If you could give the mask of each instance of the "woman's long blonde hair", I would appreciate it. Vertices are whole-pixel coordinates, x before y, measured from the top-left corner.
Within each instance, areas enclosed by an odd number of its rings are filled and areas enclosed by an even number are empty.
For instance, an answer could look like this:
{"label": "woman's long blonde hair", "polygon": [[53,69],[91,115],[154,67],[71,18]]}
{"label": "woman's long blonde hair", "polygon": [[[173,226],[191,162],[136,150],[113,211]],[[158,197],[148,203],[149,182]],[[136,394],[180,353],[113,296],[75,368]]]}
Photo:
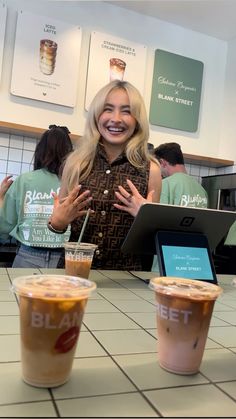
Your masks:
{"label": "woman's long blonde hair", "polygon": [[137,121],[136,127],[133,135],[127,143],[125,151],[128,161],[134,166],[141,169],[144,161],[154,161],[158,164],[154,156],[149,153],[147,145],[149,137],[149,125],[146,113],[144,102],[139,92],[133,85],[126,81],[114,80],[102,88],[95,96],[90,106],[87,118],[84,134],[80,139],[77,148],[67,159],[63,172],[62,179],[63,189],[68,192],[80,182],[87,178],[92,169],[98,143],[101,137],[98,128],[98,120],[103,111],[107,96],[113,89],[124,89],[129,97],[131,114]]}

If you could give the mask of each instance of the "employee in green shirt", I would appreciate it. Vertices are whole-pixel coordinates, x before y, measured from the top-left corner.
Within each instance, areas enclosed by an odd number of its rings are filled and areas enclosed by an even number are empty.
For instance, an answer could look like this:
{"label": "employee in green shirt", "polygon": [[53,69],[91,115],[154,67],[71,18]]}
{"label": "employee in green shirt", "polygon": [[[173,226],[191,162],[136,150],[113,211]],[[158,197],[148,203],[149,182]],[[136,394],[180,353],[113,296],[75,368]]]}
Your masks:
{"label": "employee in green shirt", "polygon": [[[189,207],[206,208],[208,204],[208,199],[206,191],[196,179],[187,173],[181,148],[179,144],[174,142],[162,144],[154,149],[154,154],[161,166],[162,182],[162,188],[160,200],[160,203]],[[159,271],[158,266],[157,257],[154,256],[152,271]]]}
{"label": "employee in green shirt", "polygon": [[[60,172],[63,161],[72,150],[72,145],[68,128],[51,125],[48,130],[44,132],[36,147],[34,157],[34,170],[30,172],[22,174],[15,179],[13,183],[9,186],[8,182],[11,178],[5,178],[4,184],[2,184],[2,189],[5,194],[0,211],[0,241],[6,240],[11,236],[19,242],[19,248],[12,266],[26,268],[55,268],[57,266],[65,240],[69,238],[69,232],[61,235],[56,234],[48,229],[47,224],[48,218],[52,213],[54,201],[54,194],[59,193],[60,185]],[[5,187],[6,183],[8,187],[6,192]]]}
{"label": "employee in green shirt", "polygon": [[162,182],[162,189],[160,202],[164,204],[168,204],[192,207],[206,208],[208,203],[208,198],[205,190],[195,178],[187,173],[181,148],[179,144],[172,142],[168,143],[165,143],[155,148],[154,153],[160,164],[163,181]]}

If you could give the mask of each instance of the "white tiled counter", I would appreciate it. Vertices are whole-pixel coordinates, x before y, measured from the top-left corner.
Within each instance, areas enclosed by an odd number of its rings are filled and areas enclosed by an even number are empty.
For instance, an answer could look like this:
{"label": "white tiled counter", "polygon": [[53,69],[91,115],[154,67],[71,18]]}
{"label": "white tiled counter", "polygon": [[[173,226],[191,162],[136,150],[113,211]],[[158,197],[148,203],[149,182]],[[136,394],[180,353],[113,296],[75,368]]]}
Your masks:
{"label": "white tiled counter", "polygon": [[[236,289],[231,285],[232,277],[223,275],[220,279],[220,285],[224,288],[224,292],[216,302],[203,361],[199,374],[191,376],[182,376],[169,373],[160,368],[158,364],[154,293],[149,289],[148,285],[128,272],[114,271],[92,271],[89,277],[97,283],[97,290],[89,300],[73,366],[71,379],[63,386],[49,390],[31,387],[24,383],[21,378],[18,306],[14,295],[9,291],[10,279],[23,274],[40,273],[36,270],[24,269],[0,268],[0,367],[1,384],[0,399],[0,417],[236,417]],[[55,270],[41,270],[46,273],[54,273]],[[147,277],[154,274],[143,273],[143,277]],[[63,269],[55,272],[64,273]]]}

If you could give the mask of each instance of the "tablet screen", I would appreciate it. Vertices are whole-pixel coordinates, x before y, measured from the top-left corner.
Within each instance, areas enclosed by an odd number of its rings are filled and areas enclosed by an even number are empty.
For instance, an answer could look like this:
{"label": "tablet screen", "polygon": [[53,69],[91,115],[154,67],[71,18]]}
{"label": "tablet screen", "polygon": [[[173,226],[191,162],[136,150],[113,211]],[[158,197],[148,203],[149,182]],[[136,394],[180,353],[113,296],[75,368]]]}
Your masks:
{"label": "tablet screen", "polygon": [[162,231],[157,233],[156,238],[157,253],[159,261],[160,273],[165,276],[170,276],[186,278],[207,281],[217,284],[217,280],[213,263],[207,239],[204,235],[196,233],[166,232]]}
{"label": "tablet screen", "polygon": [[165,265],[166,275],[169,276],[179,276],[188,278],[193,279],[201,278],[207,280],[214,280],[210,263],[208,253],[206,248],[202,248],[175,246],[166,246],[166,245],[162,247],[163,251],[163,257]]}

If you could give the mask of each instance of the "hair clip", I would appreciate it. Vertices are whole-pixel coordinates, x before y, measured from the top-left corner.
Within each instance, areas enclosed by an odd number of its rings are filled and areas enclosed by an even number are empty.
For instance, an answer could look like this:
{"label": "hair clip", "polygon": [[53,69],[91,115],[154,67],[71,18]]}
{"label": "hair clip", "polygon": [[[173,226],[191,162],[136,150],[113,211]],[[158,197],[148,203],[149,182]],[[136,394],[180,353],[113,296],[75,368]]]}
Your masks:
{"label": "hair clip", "polygon": [[58,127],[58,126],[54,124],[50,124],[52,125],[49,125],[49,129],[53,129]]}
{"label": "hair clip", "polygon": [[68,128],[69,127],[63,126],[59,126],[59,128],[60,128],[66,132],[68,134],[70,134],[71,133]]}
{"label": "hair clip", "polygon": [[53,129],[58,128],[62,129],[65,133],[69,134],[71,133],[67,127],[65,126],[60,126],[53,124],[51,125],[49,125],[49,129]]}

